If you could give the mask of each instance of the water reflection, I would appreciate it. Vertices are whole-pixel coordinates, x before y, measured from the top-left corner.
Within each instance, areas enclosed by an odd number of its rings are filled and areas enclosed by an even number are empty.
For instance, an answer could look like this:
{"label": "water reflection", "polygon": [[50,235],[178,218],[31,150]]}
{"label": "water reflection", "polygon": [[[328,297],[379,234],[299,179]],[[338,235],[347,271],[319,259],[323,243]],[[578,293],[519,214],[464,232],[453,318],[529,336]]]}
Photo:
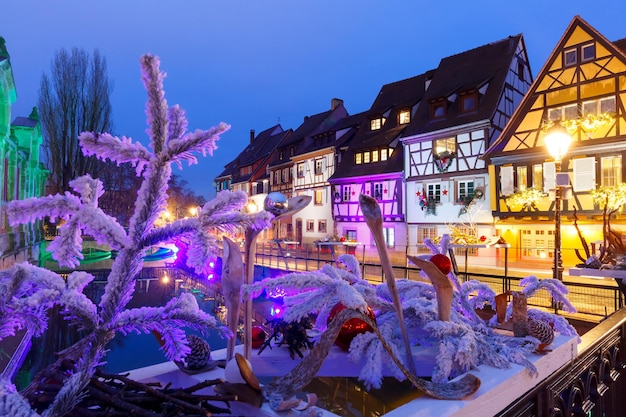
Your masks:
{"label": "water reflection", "polygon": [[[302,391],[317,393],[319,406],[343,417],[369,417],[380,416],[420,396],[420,392],[414,389],[409,382],[401,382],[393,378],[384,378],[381,389],[366,389],[356,378],[334,377],[319,377],[312,380]],[[68,326],[66,321],[58,314],[58,307],[50,310],[49,329],[42,337],[33,339],[33,344],[24,364],[16,376],[14,381],[19,390],[26,387],[36,372],[46,367],[56,359],[55,353],[71,345],[80,339],[81,334]],[[225,313],[221,297],[212,287],[186,282],[175,281],[165,284],[159,281],[154,281],[148,285],[144,282],[138,282],[134,296],[128,307],[164,305],[175,294],[185,291],[193,294],[201,308],[223,322]],[[131,369],[157,364],[166,360],[153,334],[129,334],[125,336],[118,334],[110,344],[104,368],[106,372],[121,373]],[[272,299],[257,299],[255,303],[255,313],[257,324],[271,318],[276,308],[276,301]],[[104,282],[96,282],[87,287],[85,293],[97,302],[103,294]],[[205,338],[213,350],[226,348],[226,340],[221,338],[218,332],[211,332],[210,336]],[[271,380],[267,378],[260,378],[266,383]]]}
{"label": "water reflection", "polygon": [[[59,313],[59,307],[55,307],[48,312],[48,329],[41,337],[32,339],[32,345],[22,366],[15,377],[14,381],[17,388],[22,389],[28,385],[36,373],[53,363],[57,358],[56,353],[76,343],[84,335],[74,328],[68,326],[68,322]],[[118,334],[111,342],[108,347],[109,351],[106,357],[105,372],[118,373],[132,369],[151,365],[167,361],[153,334],[139,334],[131,333],[127,335]],[[175,293],[190,292],[195,296],[201,309],[219,318],[221,299],[211,287],[200,285],[193,285],[177,282],[163,283],[157,280],[149,283],[137,281],[135,293],[127,308],[146,306],[161,306],[167,303]],[[100,281],[91,283],[85,290],[85,294],[97,304],[104,292],[105,282]],[[215,331],[205,338],[213,350],[221,349],[226,346],[226,341]]]}

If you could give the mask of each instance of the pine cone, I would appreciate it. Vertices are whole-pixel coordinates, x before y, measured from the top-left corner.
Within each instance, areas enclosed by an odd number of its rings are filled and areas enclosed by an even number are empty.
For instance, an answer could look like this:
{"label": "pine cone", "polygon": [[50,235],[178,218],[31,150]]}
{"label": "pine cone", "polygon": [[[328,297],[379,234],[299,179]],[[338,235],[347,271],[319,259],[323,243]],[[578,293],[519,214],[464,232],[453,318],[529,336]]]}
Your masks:
{"label": "pine cone", "polygon": [[188,369],[193,370],[199,369],[203,368],[208,365],[210,360],[211,348],[209,344],[203,339],[197,336],[193,335],[187,335],[187,337],[191,351],[185,358],[185,362]]}
{"label": "pine cone", "polygon": [[543,321],[536,320],[530,319],[528,322],[528,328],[530,336],[532,336],[536,338],[540,341],[542,345],[546,346],[552,343],[554,339],[555,335],[554,329],[550,324]]}

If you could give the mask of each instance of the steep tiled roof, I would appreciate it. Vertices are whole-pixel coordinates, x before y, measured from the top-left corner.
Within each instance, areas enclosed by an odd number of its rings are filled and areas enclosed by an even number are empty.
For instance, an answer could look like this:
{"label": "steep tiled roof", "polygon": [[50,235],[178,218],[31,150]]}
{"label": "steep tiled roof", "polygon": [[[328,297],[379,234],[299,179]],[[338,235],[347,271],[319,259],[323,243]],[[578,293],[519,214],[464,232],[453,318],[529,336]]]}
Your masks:
{"label": "steep tiled roof", "polygon": [[[614,46],[618,58],[620,53],[626,59],[626,38],[612,42],[608,41],[603,35],[579,16],[577,15],[573,19],[557,44],[552,54],[544,64],[544,66],[535,79],[529,90],[498,138],[481,156],[482,159],[488,160],[500,154],[521,122],[524,116],[532,107],[535,103],[536,98],[535,95],[538,87],[548,75],[548,69],[557,58],[560,51],[564,48],[567,41],[576,29],[581,29],[595,36],[598,41],[606,44],[610,49]],[[527,148],[521,152],[533,152],[532,148]]]}
{"label": "steep tiled roof", "polygon": [[[497,105],[506,78],[507,72],[522,36],[520,34],[442,59],[434,73],[429,87],[424,96],[423,102],[409,128],[404,132],[403,136],[409,136],[443,129],[480,120],[490,119]],[[430,102],[440,99],[447,99],[452,95],[471,91],[482,87],[489,83],[484,95],[480,95],[477,111],[461,113],[456,102],[452,105],[448,105],[445,118],[430,120]]]}
{"label": "steep tiled roof", "polygon": [[[280,125],[276,125],[259,133],[237,157],[226,165],[224,170],[217,178],[228,176],[237,176],[239,168],[253,164],[258,161],[268,157],[276,148],[280,142],[292,132],[291,130],[284,131]],[[245,181],[251,177],[254,173],[236,179],[239,181]]]}
{"label": "steep tiled roof", "polygon": [[[295,148],[295,155],[300,155],[331,146],[335,146],[343,141],[335,141],[334,133],[337,126],[343,126],[344,120],[348,114],[341,101],[337,101],[331,110],[305,117],[303,123],[278,146],[283,152],[283,160],[279,159],[279,153],[276,153],[269,164],[272,167],[286,163],[289,159],[290,153],[288,153],[290,148]],[[312,138],[327,133],[331,136],[333,141],[331,143],[316,141]]]}
{"label": "steep tiled roof", "polygon": [[[380,90],[370,110],[362,113],[360,127],[348,144],[349,148],[343,157],[343,162],[337,168],[331,179],[396,172],[400,172],[403,168],[402,151],[402,146],[397,146],[398,138],[408,125],[398,125],[398,111],[410,109],[413,114],[414,108],[421,102],[425,92],[426,80],[432,75],[432,71],[429,72],[413,77],[384,85]],[[395,150],[391,158],[386,161],[380,161],[376,163],[358,165],[354,165],[354,154],[365,149],[373,149],[381,147],[393,147]],[[380,130],[370,130],[370,119],[382,116],[387,118]]]}
{"label": "steep tiled roof", "polygon": [[383,174],[397,172],[401,172],[403,167],[403,146],[395,146],[391,157],[385,161],[381,161],[374,163],[362,164],[356,165],[354,155],[360,150],[367,148],[374,148],[380,146],[390,145],[396,141],[406,126],[402,125],[383,131],[380,130],[367,133],[374,133],[370,135],[366,135],[367,139],[367,143],[356,143],[363,137],[360,130],[351,141],[348,149],[342,158],[342,163],[338,164],[333,175],[331,177],[331,181],[335,179]]}

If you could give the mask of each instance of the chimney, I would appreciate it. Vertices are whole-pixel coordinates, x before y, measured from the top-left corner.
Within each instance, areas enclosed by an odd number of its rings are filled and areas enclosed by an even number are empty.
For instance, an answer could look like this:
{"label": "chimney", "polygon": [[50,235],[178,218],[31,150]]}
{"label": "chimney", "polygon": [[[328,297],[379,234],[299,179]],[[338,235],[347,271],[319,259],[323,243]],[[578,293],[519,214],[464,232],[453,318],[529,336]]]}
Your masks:
{"label": "chimney", "polygon": [[254,140],[255,136],[255,131],[256,130],[252,129],[250,131],[250,142],[251,144]]}
{"label": "chimney", "polygon": [[331,101],[331,110],[334,110],[339,106],[343,104],[343,100],[341,99],[336,98],[332,98]]}

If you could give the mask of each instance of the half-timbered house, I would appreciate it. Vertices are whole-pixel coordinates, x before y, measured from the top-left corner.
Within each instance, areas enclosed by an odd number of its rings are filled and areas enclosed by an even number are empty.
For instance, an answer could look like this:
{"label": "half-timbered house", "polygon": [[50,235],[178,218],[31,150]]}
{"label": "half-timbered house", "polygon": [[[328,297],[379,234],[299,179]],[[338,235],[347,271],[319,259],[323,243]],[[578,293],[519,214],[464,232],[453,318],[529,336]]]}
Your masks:
{"label": "half-timbered house", "polygon": [[494,235],[493,220],[489,205],[490,191],[487,163],[479,157],[497,139],[530,86],[532,77],[524,41],[520,34],[442,59],[437,67],[424,82],[426,91],[413,121],[402,134],[401,140],[404,145],[404,170],[406,185],[406,217],[409,247],[421,244],[425,238],[434,238],[449,232],[449,226],[454,225],[460,233],[479,239],[483,236],[488,237]]}
{"label": "half-timbered house", "polygon": [[404,252],[406,243],[404,203],[403,148],[399,138],[403,132],[411,122],[424,95],[428,73],[403,80],[383,85],[369,110],[359,116],[360,126],[354,138],[350,142],[341,164],[330,179],[333,195],[333,214],[336,224],[336,233],[347,241],[359,242],[368,245],[372,244],[372,238],[359,206],[359,194],[365,194],[376,198],[381,208],[384,236],[388,247]]}
{"label": "half-timbered house", "polygon": [[287,137],[292,133],[292,129],[284,130],[280,125],[276,125],[255,136],[255,130],[250,130],[250,141],[248,145],[235,159],[227,164],[222,172],[215,180],[217,192],[224,190],[231,190],[233,191],[240,190],[245,192],[255,201],[253,196],[258,195],[261,203],[260,210],[262,207],[263,197],[268,194],[270,189],[269,168],[270,161],[277,146]]}
{"label": "half-timbered house", "polygon": [[276,158],[270,166],[271,182],[271,191],[278,191],[288,195],[308,195],[312,197],[311,204],[293,216],[295,218],[281,220],[281,228],[278,232],[278,236],[306,244],[322,239],[333,231],[334,225],[331,210],[331,199],[328,178],[334,173],[336,165],[336,147],[344,142],[343,131],[336,131],[339,122],[348,115],[341,99],[331,99],[331,108],[324,112],[305,117],[303,123],[277,148]]}
{"label": "half-timbered house", "polygon": [[[614,187],[622,183],[624,176],[624,157],[626,149],[626,39],[611,42],[577,15],[571,22],[538,75],[526,96],[499,138],[482,156],[490,163],[490,186],[491,206],[497,232],[513,245],[512,255],[520,259],[532,261],[553,258],[555,243],[555,204],[553,191],[557,185],[564,187],[561,226],[563,263],[568,267],[580,262],[575,253],[575,249],[582,249],[578,229],[588,243],[602,239],[602,207],[593,200],[593,191],[600,187]],[[557,120],[569,130],[573,142],[561,163],[561,172],[556,172],[555,163],[544,144],[547,128]],[[626,230],[626,216],[619,210],[611,221],[616,229]]]}

